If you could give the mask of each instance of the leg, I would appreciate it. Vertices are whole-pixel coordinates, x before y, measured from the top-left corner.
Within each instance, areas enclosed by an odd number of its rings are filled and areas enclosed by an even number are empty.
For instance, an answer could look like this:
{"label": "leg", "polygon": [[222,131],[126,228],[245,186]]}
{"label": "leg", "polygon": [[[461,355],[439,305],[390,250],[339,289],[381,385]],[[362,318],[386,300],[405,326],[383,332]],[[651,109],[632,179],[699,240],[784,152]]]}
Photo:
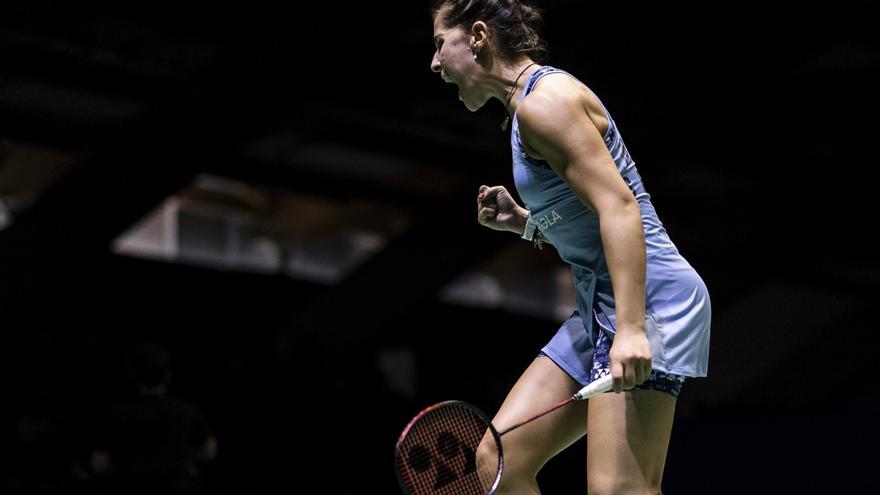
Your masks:
{"label": "leg", "polygon": [[[562,408],[502,436],[502,446],[504,453],[504,468],[499,488],[496,493],[500,495],[538,494],[536,475],[543,465],[556,454],[582,437],[585,432],[586,401],[579,401]],[[499,431],[515,423],[528,418],[560,402],[570,396],[580,388],[579,384],[558,367],[552,360],[541,355],[533,361],[510,391],[492,422]]]}
{"label": "leg", "polygon": [[588,494],[661,494],[661,483],[672,426],[676,400],[674,396],[657,390],[636,390],[620,393],[607,393],[589,399],[587,454]]}

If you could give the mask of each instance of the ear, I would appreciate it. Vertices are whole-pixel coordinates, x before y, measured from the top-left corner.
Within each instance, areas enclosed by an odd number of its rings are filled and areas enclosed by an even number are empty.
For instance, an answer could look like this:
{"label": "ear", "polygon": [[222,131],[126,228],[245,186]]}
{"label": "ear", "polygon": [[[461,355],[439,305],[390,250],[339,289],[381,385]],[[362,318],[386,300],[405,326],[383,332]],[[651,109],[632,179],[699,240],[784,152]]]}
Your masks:
{"label": "ear", "polygon": [[489,29],[485,22],[481,21],[475,21],[471,28],[471,47],[479,51],[483,49],[489,42]]}

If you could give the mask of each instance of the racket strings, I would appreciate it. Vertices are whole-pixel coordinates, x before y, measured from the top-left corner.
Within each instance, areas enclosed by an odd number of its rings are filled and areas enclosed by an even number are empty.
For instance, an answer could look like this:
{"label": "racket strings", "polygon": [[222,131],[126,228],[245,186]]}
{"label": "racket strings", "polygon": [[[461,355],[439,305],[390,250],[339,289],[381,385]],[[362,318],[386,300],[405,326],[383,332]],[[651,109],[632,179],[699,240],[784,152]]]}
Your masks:
{"label": "racket strings", "polygon": [[[489,425],[482,415],[462,403],[444,403],[423,413],[410,426],[399,446],[398,462],[402,480],[412,494],[485,494],[493,484],[498,474],[498,456],[495,438],[488,432]],[[483,446],[490,451],[477,460],[477,448],[487,434],[489,441]]]}

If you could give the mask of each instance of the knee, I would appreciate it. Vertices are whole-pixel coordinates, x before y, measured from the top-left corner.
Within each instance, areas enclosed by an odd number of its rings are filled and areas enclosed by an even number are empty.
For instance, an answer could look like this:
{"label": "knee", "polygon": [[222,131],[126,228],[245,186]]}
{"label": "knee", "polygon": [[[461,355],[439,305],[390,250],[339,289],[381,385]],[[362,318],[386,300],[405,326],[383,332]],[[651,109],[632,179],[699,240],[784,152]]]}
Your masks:
{"label": "knee", "polygon": [[[530,493],[539,493],[537,486],[536,475],[537,470],[528,462],[524,463],[522,457],[515,455],[505,456],[504,463],[504,472],[494,493],[500,495],[511,493],[523,493],[523,489],[528,489]],[[484,438],[478,447],[476,453],[476,465],[481,483],[484,489],[488,489],[494,482],[497,476],[500,458],[496,442],[491,438]]]}
{"label": "knee", "polygon": [[493,438],[487,435],[481,442],[478,447],[475,454],[476,458],[476,467],[482,484],[487,488],[493,483],[497,475],[500,458],[496,442]]}

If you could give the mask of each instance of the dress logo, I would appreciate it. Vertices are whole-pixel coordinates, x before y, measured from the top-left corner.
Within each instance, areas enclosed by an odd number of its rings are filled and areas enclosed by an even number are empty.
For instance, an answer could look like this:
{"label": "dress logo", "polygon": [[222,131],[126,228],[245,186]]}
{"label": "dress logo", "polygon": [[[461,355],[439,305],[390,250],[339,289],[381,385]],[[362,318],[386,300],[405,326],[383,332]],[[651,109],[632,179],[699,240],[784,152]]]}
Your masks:
{"label": "dress logo", "polygon": [[543,216],[538,219],[538,223],[542,231],[547,229],[552,226],[558,221],[564,219],[557,211],[553,210],[551,212]]}

